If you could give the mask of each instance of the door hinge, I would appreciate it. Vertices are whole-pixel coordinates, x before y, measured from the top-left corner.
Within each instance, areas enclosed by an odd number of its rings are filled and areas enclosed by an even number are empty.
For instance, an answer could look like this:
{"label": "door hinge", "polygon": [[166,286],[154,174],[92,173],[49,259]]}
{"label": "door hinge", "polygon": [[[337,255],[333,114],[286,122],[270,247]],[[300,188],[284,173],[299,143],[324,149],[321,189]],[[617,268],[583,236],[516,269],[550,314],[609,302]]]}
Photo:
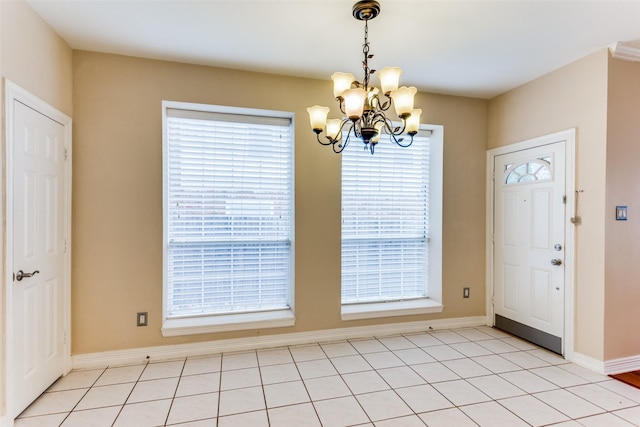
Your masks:
{"label": "door hinge", "polygon": [[563,196],[563,204],[566,204],[567,202],[567,196],[565,196],[567,195]]}
{"label": "door hinge", "polygon": [[66,148],[64,148],[64,160],[66,161],[68,158],[68,149]]}
{"label": "door hinge", "polygon": [[65,238],[64,243],[64,253],[68,252],[67,251],[67,241]]}
{"label": "door hinge", "polygon": [[63,343],[66,344],[68,339],[68,335],[66,329],[64,332],[64,339]]}

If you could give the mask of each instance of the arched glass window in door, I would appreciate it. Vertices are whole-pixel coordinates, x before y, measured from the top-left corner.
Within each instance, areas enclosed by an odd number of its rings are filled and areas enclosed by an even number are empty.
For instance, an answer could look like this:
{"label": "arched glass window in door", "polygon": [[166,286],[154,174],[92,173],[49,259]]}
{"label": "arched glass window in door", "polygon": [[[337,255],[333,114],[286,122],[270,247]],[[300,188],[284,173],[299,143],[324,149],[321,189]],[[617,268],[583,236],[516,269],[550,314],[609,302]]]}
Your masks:
{"label": "arched glass window in door", "polygon": [[551,157],[545,157],[521,163],[505,165],[505,173],[506,175],[505,184],[512,184],[542,181],[547,181],[552,179],[551,164]]}

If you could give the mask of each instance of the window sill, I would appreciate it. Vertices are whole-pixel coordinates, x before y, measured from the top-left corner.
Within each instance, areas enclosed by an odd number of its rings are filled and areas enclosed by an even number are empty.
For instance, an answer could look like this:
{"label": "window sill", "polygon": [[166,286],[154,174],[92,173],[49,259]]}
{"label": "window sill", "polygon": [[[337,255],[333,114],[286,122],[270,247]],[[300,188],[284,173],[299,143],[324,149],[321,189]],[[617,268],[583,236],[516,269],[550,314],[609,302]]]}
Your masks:
{"label": "window sill", "polygon": [[341,320],[354,320],[411,315],[434,313],[439,313],[443,311],[443,305],[440,303],[431,299],[426,298],[417,300],[380,303],[356,304],[342,305],[341,316]]}
{"label": "window sill", "polygon": [[274,311],[224,315],[169,319],[165,319],[161,332],[164,337],[189,335],[256,329],[262,329],[284,327],[289,327],[295,325],[295,317],[292,309]]}

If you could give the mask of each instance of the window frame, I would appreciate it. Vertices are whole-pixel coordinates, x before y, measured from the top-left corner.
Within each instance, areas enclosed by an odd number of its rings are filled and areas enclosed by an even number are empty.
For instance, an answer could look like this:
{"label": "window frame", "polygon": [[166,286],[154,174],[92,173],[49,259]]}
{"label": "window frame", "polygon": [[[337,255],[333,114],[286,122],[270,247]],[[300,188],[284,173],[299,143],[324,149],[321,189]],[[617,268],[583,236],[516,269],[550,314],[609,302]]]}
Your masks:
{"label": "window frame", "polygon": [[[428,262],[428,292],[427,297],[395,301],[384,301],[360,303],[341,303],[341,320],[355,320],[434,313],[442,312],[444,308],[442,302],[442,223],[443,165],[443,151],[444,127],[440,125],[425,125],[420,125],[420,131],[431,131],[429,138],[430,149],[429,162],[429,189]],[[394,149],[412,149],[395,146]],[[380,143],[393,143],[384,141]]]}
{"label": "window frame", "polygon": [[[293,113],[279,111],[182,102],[162,100],[162,166],[163,249],[163,299],[161,332],[164,337],[232,331],[269,328],[288,327],[295,325],[294,296],[295,286],[294,282],[295,276],[295,210],[295,118]],[[168,131],[167,126],[168,110],[182,110],[209,113],[215,113],[263,117],[285,118],[290,121],[291,133],[291,168],[290,172],[291,188],[290,210],[291,214],[290,223],[291,230],[290,235],[289,271],[288,284],[288,308],[274,310],[173,317],[168,317],[168,262],[169,252],[168,229],[168,189],[168,168],[169,164],[168,149]]]}

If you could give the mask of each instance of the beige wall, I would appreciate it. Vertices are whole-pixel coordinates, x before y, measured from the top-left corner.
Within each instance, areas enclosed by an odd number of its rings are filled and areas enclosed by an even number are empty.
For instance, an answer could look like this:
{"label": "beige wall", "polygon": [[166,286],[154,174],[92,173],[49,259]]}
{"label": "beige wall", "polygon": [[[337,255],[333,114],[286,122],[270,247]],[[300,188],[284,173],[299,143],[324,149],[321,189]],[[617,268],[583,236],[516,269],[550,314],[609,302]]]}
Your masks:
{"label": "beige wall", "polygon": [[[635,333],[631,332],[630,326],[640,324],[640,309],[637,304],[640,299],[640,265],[638,261],[640,257],[640,169],[637,164],[640,157],[640,63],[609,59],[607,152],[605,222],[606,236],[605,255],[605,279],[606,283],[605,298],[605,360],[636,356],[640,353],[640,341]],[[615,221],[615,209],[616,205],[626,205],[629,209],[629,221]]]}
{"label": "beige wall", "polygon": [[72,50],[62,38],[58,36],[48,24],[40,18],[26,2],[22,0],[0,1],[2,12],[1,33],[2,55],[2,77],[6,78],[25,89],[66,114],[72,117]]}
{"label": "beige wall", "polygon": [[[72,115],[72,50],[33,10],[24,0],[14,1],[0,1],[0,76],[12,81],[68,115]],[[6,333],[5,328],[4,297],[6,290],[6,283],[2,283],[0,287],[0,335],[2,339],[0,343],[0,410],[0,419],[6,412],[5,402],[6,390],[4,364]],[[0,104],[0,116],[4,119],[4,95]],[[4,148],[4,127],[2,137]],[[1,203],[5,203],[3,194]],[[0,270],[4,271],[2,262]],[[0,277],[5,277],[3,272]]]}
{"label": "beige wall", "polygon": [[[396,322],[484,315],[484,241],[485,201],[484,192],[487,104],[484,100],[445,96],[419,94],[417,101],[424,111],[423,122],[445,125],[443,289],[444,312],[437,315],[343,322],[340,318],[340,157],[318,143],[308,126],[306,107],[313,104],[333,105],[331,82],[252,73],[86,52],[74,52],[74,165],[72,292],[72,352],[76,354],[158,345]],[[291,111],[295,113],[296,205],[295,303],[296,322],[295,327],[167,338],[161,337],[162,295],[162,161],[161,100],[203,103]],[[135,327],[136,311],[149,311],[149,327]],[[472,298],[463,301],[461,289],[470,286]]]}
{"label": "beige wall", "polygon": [[[576,170],[576,188],[582,190],[579,209],[584,223],[576,228],[576,282],[575,351],[603,361],[604,353],[604,309],[603,305],[605,276],[605,232],[604,228],[607,113],[607,69],[608,51],[604,49],[495,98],[489,101],[488,148],[498,147],[571,128],[577,128]],[[570,203],[574,195],[567,195]]]}

